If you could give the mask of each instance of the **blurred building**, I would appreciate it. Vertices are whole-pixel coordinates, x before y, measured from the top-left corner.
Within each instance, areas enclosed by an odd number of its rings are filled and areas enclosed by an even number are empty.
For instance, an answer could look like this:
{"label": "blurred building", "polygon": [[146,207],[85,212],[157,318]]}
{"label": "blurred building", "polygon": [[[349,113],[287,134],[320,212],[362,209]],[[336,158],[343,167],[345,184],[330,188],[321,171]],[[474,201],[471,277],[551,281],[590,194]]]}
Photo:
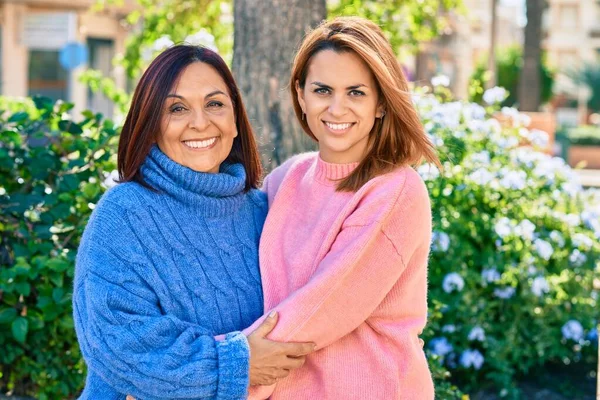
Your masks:
{"label": "blurred building", "polygon": [[543,24],[544,34],[544,47],[547,51],[548,60],[558,71],[554,91],[557,95],[554,102],[561,122],[576,125],[581,116],[578,117],[577,112],[574,108],[580,103],[584,103],[585,94],[577,87],[568,76],[586,63],[595,64],[600,64],[600,0],[548,0],[548,7],[544,16]]}
{"label": "blurred building", "polygon": [[[489,51],[491,38],[492,0],[464,0],[466,15],[450,14],[450,23],[445,33],[434,41],[424,44],[415,61],[415,72],[416,80],[427,84],[434,75],[441,74],[449,76],[453,93],[459,98],[466,98],[470,78],[478,62],[484,62]],[[500,0],[497,6],[497,17],[496,48],[499,49],[513,45],[523,45],[523,28],[525,23],[522,7],[516,4],[508,4]]]}
{"label": "blurred building", "polygon": [[[114,77],[119,87],[124,89],[126,83],[125,74],[113,67],[112,60],[115,54],[124,51],[124,43],[127,33],[120,21],[135,7],[134,0],[125,0],[122,7],[110,6],[95,13],[91,9],[97,0],[0,0],[0,93],[9,96],[29,96],[40,94],[55,99],[62,99],[75,103],[74,115],[79,115],[79,111],[89,108],[112,117],[113,104],[100,94],[91,93],[87,86],[78,81],[78,75],[88,67],[100,70],[107,76]],[[78,58],[88,60],[72,69],[67,66],[76,64]],[[72,51],[66,53],[67,44]]]}

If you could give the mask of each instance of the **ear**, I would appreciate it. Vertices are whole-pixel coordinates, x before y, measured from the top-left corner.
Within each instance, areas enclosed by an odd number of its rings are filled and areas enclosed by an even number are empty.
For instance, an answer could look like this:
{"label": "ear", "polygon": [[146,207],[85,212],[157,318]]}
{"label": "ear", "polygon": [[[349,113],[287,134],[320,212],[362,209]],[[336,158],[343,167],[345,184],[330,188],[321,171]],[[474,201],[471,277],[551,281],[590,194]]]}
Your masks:
{"label": "ear", "polygon": [[376,118],[381,118],[385,115],[386,111],[385,110],[385,106],[382,104],[381,104],[377,106],[376,114]]}
{"label": "ear", "polygon": [[304,95],[304,89],[300,87],[298,79],[297,81],[296,79],[295,86],[296,84],[297,98],[303,113],[306,113],[306,105]]}

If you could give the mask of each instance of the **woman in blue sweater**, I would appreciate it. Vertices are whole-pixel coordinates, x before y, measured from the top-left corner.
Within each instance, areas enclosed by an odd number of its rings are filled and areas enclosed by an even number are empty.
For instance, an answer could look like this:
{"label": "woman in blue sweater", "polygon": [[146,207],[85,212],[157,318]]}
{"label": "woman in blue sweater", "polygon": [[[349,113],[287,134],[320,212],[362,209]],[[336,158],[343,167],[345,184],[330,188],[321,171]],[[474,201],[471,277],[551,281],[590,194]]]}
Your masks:
{"label": "woman in blue sweater", "polygon": [[251,128],[234,79],[221,57],[208,49],[192,46],[174,46],[158,56],[143,75],[136,89],[121,135],[118,152],[118,166],[121,183],[106,193],[98,204],[87,226],[78,252],[73,299],[75,325],[81,349],[88,367],[88,375],[82,399],[123,399],[129,394],[139,400],[156,399],[245,399],[248,385],[269,384],[300,366],[313,345],[277,343],[264,338],[276,322],[276,315],[247,337],[240,332],[263,314],[263,300],[258,265],[258,242],[267,210],[266,197],[255,188],[262,172]]}

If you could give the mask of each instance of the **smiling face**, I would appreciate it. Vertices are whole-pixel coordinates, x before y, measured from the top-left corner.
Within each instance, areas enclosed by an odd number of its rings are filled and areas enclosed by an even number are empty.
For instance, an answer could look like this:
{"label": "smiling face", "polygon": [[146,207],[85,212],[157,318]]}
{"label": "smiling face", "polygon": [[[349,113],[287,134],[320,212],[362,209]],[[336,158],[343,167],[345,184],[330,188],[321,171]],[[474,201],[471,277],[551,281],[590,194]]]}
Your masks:
{"label": "smiling face", "polygon": [[332,50],[322,50],[313,56],[310,62],[304,88],[298,87],[298,99],[301,107],[306,116],[306,121],[311,131],[319,142],[320,156],[324,161],[334,163],[348,163],[361,161],[366,152],[370,133],[376,118],[380,118],[382,114],[376,82],[368,66],[353,52],[336,52]]}
{"label": "smiling face", "polygon": [[209,65],[201,62],[195,62],[185,68],[164,102],[161,121],[161,130],[157,143],[162,152],[174,161],[197,172],[218,173],[220,165],[230,154],[234,138],[238,135],[233,106],[226,84],[218,72]]}

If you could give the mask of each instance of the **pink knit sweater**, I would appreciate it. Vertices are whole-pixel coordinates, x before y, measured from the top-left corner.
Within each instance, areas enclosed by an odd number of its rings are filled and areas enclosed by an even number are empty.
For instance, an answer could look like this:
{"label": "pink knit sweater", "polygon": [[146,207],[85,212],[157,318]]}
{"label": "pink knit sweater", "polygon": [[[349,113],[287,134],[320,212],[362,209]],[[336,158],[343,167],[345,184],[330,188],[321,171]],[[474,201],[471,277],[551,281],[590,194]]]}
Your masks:
{"label": "pink knit sweater", "polygon": [[[419,176],[411,167],[404,167],[371,180],[355,193],[335,192],[336,179],[347,176],[358,164],[329,164],[320,159],[315,152],[294,157],[272,172],[265,181],[270,208],[260,242],[260,262],[266,314],[273,309],[279,312],[279,322],[268,338],[279,341],[316,342],[318,350],[307,357],[305,365],[271,387],[251,387],[250,399],[320,400],[331,399],[400,399],[429,400],[434,398],[433,383],[418,336],[425,326],[427,314],[427,265],[431,236],[431,211],[427,189]],[[251,332],[263,319],[245,331]]]}

